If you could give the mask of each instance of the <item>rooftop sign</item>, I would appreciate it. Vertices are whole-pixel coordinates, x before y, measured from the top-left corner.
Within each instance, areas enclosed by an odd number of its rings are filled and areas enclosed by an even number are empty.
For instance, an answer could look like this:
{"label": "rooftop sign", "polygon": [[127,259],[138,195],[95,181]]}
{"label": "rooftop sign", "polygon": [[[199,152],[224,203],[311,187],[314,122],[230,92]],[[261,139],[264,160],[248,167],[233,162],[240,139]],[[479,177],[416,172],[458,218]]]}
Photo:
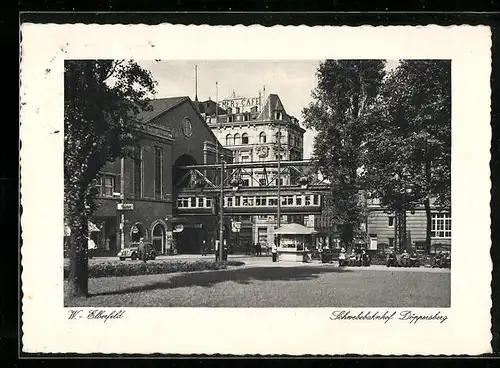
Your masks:
{"label": "rooftop sign", "polygon": [[223,100],[219,102],[219,106],[224,109],[229,108],[244,107],[248,107],[259,106],[261,103],[261,99],[260,97],[252,98],[240,97],[236,97],[238,98],[232,98]]}

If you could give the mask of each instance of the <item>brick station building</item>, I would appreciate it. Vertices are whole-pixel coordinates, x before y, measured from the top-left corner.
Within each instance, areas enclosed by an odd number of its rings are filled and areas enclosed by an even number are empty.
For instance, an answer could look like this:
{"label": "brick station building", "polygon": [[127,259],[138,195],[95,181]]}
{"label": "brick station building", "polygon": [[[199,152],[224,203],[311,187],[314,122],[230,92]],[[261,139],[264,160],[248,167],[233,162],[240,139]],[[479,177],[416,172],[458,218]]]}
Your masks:
{"label": "brick station building", "polygon": [[[186,173],[175,168],[179,165],[202,164],[215,163],[216,153],[222,154],[227,163],[232,161],[231,151],[223,149],[199,112],[197,104],[188,97],[175,97],[158,99],[151,101],[152,111],[141,112],[141,116],[147,125],[144,136],[136,147],[136,158],[119,159],[106,165],[102,169],[97,181],[99,193],[97,200],[99,207],[89,220],[101,231],[91,233],[100,254],[116,255],[121,247],[120,225],[122,212],[124,216],[123,232],[125,245],[142,237],[151,242],[159,254],[182,253],[198,253],[202,240],[208,240],[218,230],[214,215],[202,218],[188,219],[176,217],[173,201],[175,197],[175,185]],[[175,227],[181,223],[183,229],[181,232],[174,232]],[[123,203],[128,210],[121,212],[118,208]],[[124,172],[123,183],[120,176]],[[121,185],[125,188],[121,194]]]}

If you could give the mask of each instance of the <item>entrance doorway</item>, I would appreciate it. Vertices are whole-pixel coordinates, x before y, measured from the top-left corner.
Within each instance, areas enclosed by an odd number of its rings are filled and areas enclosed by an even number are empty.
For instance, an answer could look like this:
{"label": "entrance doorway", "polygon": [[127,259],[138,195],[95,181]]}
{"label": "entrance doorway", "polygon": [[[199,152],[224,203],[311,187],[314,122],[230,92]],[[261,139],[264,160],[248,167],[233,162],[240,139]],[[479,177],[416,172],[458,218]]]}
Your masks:
{"label": "entrance doorway", "polygon": [[159,223],[153,227],[152,234],[152,242],[154,250],[159,254],[164,254],[165,252],[165,229],[163,225]]}

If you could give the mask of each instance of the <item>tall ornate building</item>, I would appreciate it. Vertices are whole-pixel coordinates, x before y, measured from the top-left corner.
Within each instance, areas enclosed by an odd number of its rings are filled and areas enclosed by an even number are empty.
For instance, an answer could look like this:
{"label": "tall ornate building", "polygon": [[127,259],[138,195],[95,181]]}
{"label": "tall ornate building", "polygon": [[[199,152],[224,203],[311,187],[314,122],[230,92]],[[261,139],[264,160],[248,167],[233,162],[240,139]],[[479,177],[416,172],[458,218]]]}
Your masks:
{"label": "tall ornate building", "polygon": [[[250,98],[233,96],[217,103],[211,100],[199,102],[199,110],[221,144],[233,152],[233,162],[254,162],[277,161],[280,154],[283,161],[303,160],[303,138],[305,131],[299,124],[298,119],[288,114],[277,94],[271,94],[262,97],[259,92],[259,96]],[[272,244],[274,240],[274,230],[277,222],[275,214],[261,216],[243,216],[232,220],[241,222],[241,229],[239,233],[232,233],[230,241],[237,248],[243,248],[251,243]],[[277,185],[276,169],[255,168],[246,170],[241,177],[243,186],[258,186]],[[286,185],[295,181],[299,177],[291,173],[284,173],[281,177],[281,184]],[[304,222],[303,217],[295,216],[282,216],[281,222]],[[278,151],[278,129],[281,133],[281,152]]]}

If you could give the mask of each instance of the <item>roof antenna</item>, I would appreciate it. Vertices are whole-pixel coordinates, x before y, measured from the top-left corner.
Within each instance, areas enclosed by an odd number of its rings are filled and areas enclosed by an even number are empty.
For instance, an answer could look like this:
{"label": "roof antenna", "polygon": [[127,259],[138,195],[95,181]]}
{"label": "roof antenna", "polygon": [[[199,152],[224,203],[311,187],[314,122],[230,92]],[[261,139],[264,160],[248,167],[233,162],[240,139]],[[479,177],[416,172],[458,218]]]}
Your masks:
{"label": "roof antenna", "polygon": [[197,65],[195,65],[195,99],[196,103],[198,101],[197,92]]}

